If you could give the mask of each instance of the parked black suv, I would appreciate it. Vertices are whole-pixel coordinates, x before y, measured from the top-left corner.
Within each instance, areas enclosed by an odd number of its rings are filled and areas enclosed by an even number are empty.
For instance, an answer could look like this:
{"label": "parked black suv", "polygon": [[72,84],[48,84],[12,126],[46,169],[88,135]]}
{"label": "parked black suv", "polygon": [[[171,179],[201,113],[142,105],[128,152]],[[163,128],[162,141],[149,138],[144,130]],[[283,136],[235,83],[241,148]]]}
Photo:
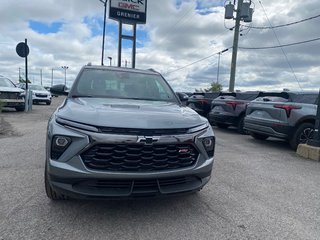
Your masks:
{"label": "parked black suv", "polygon": [[214,125],[218,126],[220,128],[226,128],[230,126],[235,126],[238,128],[238,132],[245,135],[246,131],[243,129],[243,125],[246,109],[247,104],[258,96],[260,92],[234,92],[232,93],[226,93],[222,94],[217,98],[212,101],[211,108],[212,108],[208,116],[209,122]]}
{"label": "parked black suv", "polygon": [[205,117],[207,117],[209,112],[210,112],[211,107],[211,103],[213,99],[214,99],[220,95],[220,92],[213,92],[209,93],[195,93],[191,96],[189,98],[186,105],[194,110],[199,114]]}

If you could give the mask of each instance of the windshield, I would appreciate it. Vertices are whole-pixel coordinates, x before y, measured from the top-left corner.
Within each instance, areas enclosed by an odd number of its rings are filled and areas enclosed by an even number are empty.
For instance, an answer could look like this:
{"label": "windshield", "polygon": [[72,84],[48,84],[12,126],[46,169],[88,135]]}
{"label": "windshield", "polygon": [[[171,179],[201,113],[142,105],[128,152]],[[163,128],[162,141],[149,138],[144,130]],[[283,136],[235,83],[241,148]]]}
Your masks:
{"label": "windshield", "polygon": [[139,73],[135,72],[128,72],[111,70],[91,69],[85,69],[75,84],[72,90],[72,97],[101,97],[112,98],[135,99],[141,100],[164,101],[177,101],[173,92],[165,81],[160,75]]}
{"label": "windshield", "polygon": [[0,87],[15,87],[15,86],[9,79],[4,77],[0,77]]}
{"label": "windshield", "polygon": [[43,87],[39,85],[30,85],[27,87],[31,90],[34,90],[45,91],[47,90]]}

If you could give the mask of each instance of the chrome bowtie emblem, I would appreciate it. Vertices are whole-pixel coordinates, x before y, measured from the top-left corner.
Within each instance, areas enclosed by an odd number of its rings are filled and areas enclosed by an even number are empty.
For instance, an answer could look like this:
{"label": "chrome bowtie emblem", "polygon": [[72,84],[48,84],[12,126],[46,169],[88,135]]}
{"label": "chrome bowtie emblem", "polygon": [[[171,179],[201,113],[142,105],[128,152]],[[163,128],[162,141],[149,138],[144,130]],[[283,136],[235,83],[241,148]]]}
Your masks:
{"label": "chrome bowtie emblem", "polygon": [[160,137],[153,137],[149,136],[151,137],[147,136],[147,137],[142,136],[140,137],[139,135],[137,142],[140,143],[145,143],[147,145],[151,145],[155,142],[159,141]]}

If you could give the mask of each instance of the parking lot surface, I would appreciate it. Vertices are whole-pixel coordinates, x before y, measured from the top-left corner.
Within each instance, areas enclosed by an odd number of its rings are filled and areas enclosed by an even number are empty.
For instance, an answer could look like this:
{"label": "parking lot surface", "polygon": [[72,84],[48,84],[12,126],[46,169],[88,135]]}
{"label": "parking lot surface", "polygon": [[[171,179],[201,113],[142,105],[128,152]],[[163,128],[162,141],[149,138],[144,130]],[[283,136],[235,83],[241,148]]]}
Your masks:
{"label": "parking lot surface", "polygon": [[0,113],[0,121],[5,128],[0,135],[0,239],[200,239],[320,239],[320,163],[302,159],[295,154],[285,142],[278,140],[257,141],[248,136],[240,135],[233,129],[222,130],[214,128],[217,139],[215,162],[212,179],[206,187],[199,193],[184,196],[158,199],[153,198],[132,200],[86,201],[71,200],[51,202],[45,195],[43,179],[44,170],[46,125],[51,113],[63,100],[59,98],[54,98],[51,106],[34,105],[31,113],[8,111]]}

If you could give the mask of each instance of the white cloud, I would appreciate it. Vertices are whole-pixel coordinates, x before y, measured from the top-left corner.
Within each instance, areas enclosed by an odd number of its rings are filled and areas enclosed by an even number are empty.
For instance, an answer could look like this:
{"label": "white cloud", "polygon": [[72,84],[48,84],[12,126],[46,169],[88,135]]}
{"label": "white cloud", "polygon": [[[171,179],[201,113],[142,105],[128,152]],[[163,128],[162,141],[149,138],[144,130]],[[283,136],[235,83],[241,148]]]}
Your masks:
{"label": "white cloud", "polygon": [[[85,1],[73,0],[66,1],[58,0],[37,0],[21,1],[0,0],[0,62],[1,66],[0,73],[16,80],[18,75],[18,69],[23,67],[24,61],[15,54],[15,45],[27,37],[30,48],[29,65],[32,78],[39,82],[41,68],[43,72],[43,77],[45,84],[50,84],[53,67],[55,82],[63,82],[64,72],[60,67],[64,65],[70,66],[67,72],[68,81],[72,82],[81,66],[89,62],[100,64],[102,34],[96,34],[102,30],[103,4],[98,0]],[[148,0],[148,9],[147,24],[138,26],[138,31],[146,31],[146,39],[137,39],[142,46],[137,49],[137,68],[153,68],[163,73],[170,72],[231,46],[234,32],[224,28],[225,24],[231,28],[235,21],[229,20],[224,23],[224,8],[220,5],[223,1],[202,1],[190,0],[178,1],[182,4],[177,6],[175,0],[158,1],[154,0]],[[299,86],[280,48],[272,50],[239,50],[236,83],[236,89],[280,89],[284,88],[297,89]],[[303,88],[315,90],[320,83],[318,57],[320,53],[319,42],[314,42],[308,44],[290,47],[283,49]],[[216,79],[218,55],[211,58],[165,76],[175,90],[192,91],[196,88],[202,88],[207,86]],[[319,0],[297,1],[290,1],[263,0],[263,5],[273,26],[295,21],[319,14],[320,4]],[[318,28],[320,17],[306,22],[274,30],[282,44],[291,43],[319,37]],[[239,46],[274,46],[278,44],[272,30],[256,30],[252,29],[248,34],[244,31],[245,36],[240,37]],[[117,63],[117,22],[108,19],[107,24],[106,54],[105,63],[109,62],[106,56],[112,56],[113,63]],[[58,33],[41,34],[29,28],[29,20],[39,21],[49,24],[58,21],[64,23]],[[219,81],[224,85],[224,89],[228,89],[232,49],[221,55],[220,72]],[[269,25],[262,7],[258,1],[254,1],[255,9],[252,26],[265,26]],[[131,60],[131,49],[123,49],[123,59]]]}

